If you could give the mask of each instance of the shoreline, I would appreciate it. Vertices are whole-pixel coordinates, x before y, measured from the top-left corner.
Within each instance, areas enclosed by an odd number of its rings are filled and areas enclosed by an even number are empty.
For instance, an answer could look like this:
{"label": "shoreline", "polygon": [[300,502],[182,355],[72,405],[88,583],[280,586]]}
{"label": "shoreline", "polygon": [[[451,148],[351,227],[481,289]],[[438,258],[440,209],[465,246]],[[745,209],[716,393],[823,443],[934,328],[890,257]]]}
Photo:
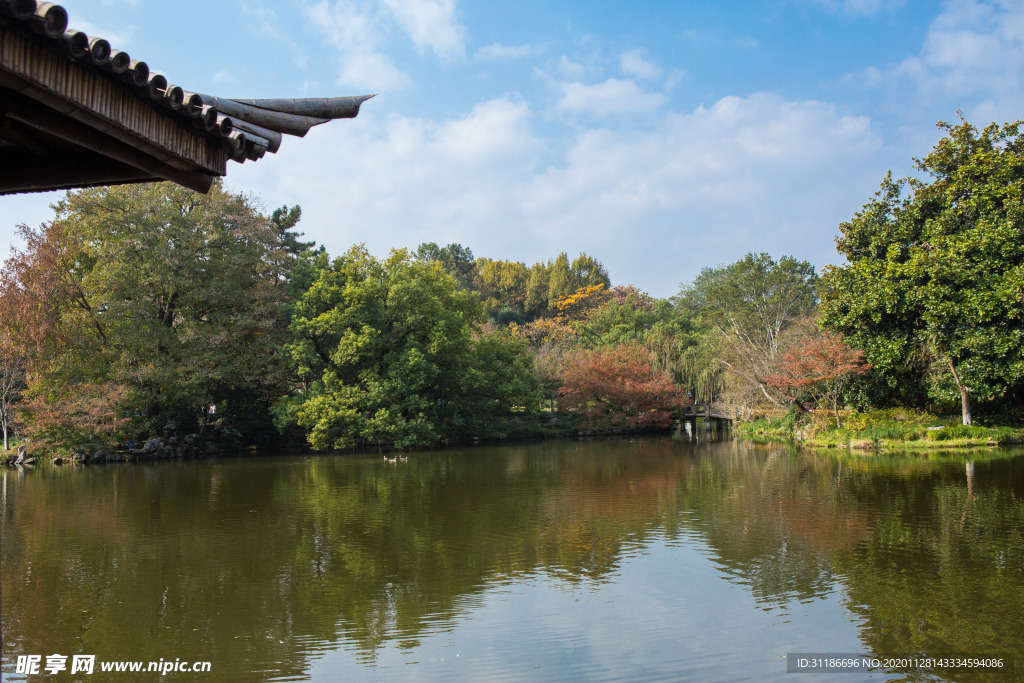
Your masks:
{"label": "shoreline", "polygon": [[789,442],[798,446],[824,450],[835,449],[870,452],[885,451],[904,451],[919,452],[998,447],[1024,444],[1024,429],[1006,426],[989,427],[948,424],[951,420],[947,418],[921,417],[900,420],[886,419],[873,420],[866,416],[860,416],[864,419],[848,419],[852,426],[837,427],[822,422],[799,423],[783,417],[765,418],[735,426],[736,434],[749,438]]}
{"label": "shoreline", "polygon": [[[474,438],[401,449],[388,445],[368,445],[349,448],[314,451],[305,442],[280,445],[225,446],[188,437],[150,438],[145,447],[131,451],[99,449],[90,454],[81,451],[72,454],[34,455],[27,453],[24,461],[17,463],[17,450],[0,453],[0,467],[36,466],[49,465],[56,466],[117,463],[136,464],[150,462],[197,460],[227,456],[238,457],[267,454],[314,453],[325,455],[362,455],[407,454],[449,448],[496,445],[517,442],[575,439],[611,439],[635,436],[668,435],[684,429],[682,420],[668,428],[600,433],[581,431],[576,421],[566,415],[557,421],[538,425],[539,429],[525,429],[501,438],[484,439]],[[972,427],[979,436],[957,437],[956,427],[928,428],[907,425],[903,434],[914,438],[900,438],[890,426],[857,430],[828,428],[807,432],[812,425],[795,428],[785,424],[784,418],[764,418],[738,424],[728,430],[732,438],[760,443],[780,443],[813,450],[848,451],[854,453],[920,454],[941,451],[964,451],[1024,445],[1024,429]]]}
{"label": "shoreline", "polygon": [[36,466],[47,465],[57,466],[118,463],[134,464],[152,462],[199,460],[226,456],[241,457],[265,453],[313,452],[324,455],[408,454],[448,448],[493,445],[514,442],[575,439],[610,439],[634,436],[668,435],[683,427],[678,422],[667,428],[599,433],[580,430],[578,420],[564,414],[558,420],[537,425],[538,429],[521,429],[500,438],[481,439],[447,440],[431,445],[397,449],[390,445],[369,445],[340,449],[313,450],[306,442],[261,446],[255,445],[222,447],[210,441],[172,437],[150,439],[144,448],[130,450],[97,449],[90,454],[80,450],[70,455],[62,454],[42,455],[26,453],[26,460],[21,463],[15,462],[18,454],[16,450],[0,453],[0,467]]}

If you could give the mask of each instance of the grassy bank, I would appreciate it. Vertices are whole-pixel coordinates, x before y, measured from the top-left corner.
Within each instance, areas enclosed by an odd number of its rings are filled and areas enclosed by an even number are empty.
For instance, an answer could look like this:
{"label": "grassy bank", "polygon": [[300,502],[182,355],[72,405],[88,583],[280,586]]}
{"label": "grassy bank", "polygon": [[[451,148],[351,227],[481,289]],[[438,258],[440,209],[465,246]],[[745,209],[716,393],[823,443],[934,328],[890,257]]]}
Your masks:
{"label": "grassy bank", "polygon": [[799,416],[788,414],[767,417],[736,425],[734,430],[737,435],[761,439],[796,441],[802,445],[825,448],[849,448],[866,450],[890,448],[916,450],[980,447],[1024,443],[1024,429],[1001,426],[997,427],[963,426],[958,417],[941,417],[919,412],[898,409],[841,415],[842,427],[837,427],[833,416],[822,414]]}

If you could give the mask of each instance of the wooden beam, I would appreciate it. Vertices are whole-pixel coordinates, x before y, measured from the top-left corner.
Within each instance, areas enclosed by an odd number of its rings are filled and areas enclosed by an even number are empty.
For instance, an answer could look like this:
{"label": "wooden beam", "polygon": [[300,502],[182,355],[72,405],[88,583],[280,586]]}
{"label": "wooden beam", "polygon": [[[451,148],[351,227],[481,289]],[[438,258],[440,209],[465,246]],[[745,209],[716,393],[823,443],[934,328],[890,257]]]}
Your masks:
{"label": "wooden beam", "polygon": [[150,182],[162,180],[133,167],[90,151],[84,151],[62,155],[60,163],[56,165],[37,156],[29,150],[3,146],[0,150],[0,195],[141,182]]}
{"label": "wooden beam", "polygon": [[0,137],[16,147],[26,148],[39,157],[46,159],[54,158],[55,149],[36,132],[17,121],[2,116],[2,110],[0,110]]}
{"label": "wooden beam", "polygon": [[[157,160],[141,151],[73,119],[68,118],[50,110],[25,97],[10,93],[0,104],[0,111],[6,117],[12,118],[27,126],[51,135],[74,145],[115,160],[132,167],[151,177],[162,178],[202,193],[209,192],[214,177],[198,171],[184,171]],[[52,166],[59,167],[59,162]]]}

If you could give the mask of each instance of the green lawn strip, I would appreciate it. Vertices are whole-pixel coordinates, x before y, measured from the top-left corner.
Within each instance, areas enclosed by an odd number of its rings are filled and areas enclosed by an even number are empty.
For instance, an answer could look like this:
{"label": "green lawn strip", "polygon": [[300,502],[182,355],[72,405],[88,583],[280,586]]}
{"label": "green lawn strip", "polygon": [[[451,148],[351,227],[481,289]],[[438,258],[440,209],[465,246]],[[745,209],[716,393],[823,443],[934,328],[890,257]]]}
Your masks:
{"label": "green lawn strip", "polygon": [[877,411],[882,414],[852,414],[844,418],[844,427],[837,428],[833,419],[826,421],[822,415],[799,419],[790,415],[764,418],[736,425],[734,431],[738,435],[759,440],[790,440],[806,446],[829,448],[841,447],[868,450],[879,448],[913,450],[968,448],[1024,443],[1024,429],[1002,426],[992,427],[958,425],[954,418],[943,418],[910,411]]}

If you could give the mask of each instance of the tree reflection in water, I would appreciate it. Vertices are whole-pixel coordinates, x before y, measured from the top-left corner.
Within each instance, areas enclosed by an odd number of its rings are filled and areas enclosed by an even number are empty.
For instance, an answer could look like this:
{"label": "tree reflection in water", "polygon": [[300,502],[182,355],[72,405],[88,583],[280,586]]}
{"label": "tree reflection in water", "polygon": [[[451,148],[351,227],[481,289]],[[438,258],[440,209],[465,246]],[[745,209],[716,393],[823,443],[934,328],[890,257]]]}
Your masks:
{"label": "tree reflection in water", "polygon": [[1024,652],[1024,459],[1008,453],[896,457],[856,457],[731,441],[704,443],[660,438],[585,442],[562,442],[418,453],[398,465],[356,456],[281,457],[146,465],[44,469],[4,474],[2,570],[4,671],[17,653],[90,653],[149,662],[176,652],[216,662],[221,681],[303,676],[318,652],[344,645],[369,664],[388,642],[411,648],[479,608],[486,589],[539,576],[594,591],[617,580],[623,565],[656,544],[693,544],[704,549],[725,579],[747,587],[761,610],[781,610],[840,591],[845,607],[860,626],[861,649],[878,653]]}

